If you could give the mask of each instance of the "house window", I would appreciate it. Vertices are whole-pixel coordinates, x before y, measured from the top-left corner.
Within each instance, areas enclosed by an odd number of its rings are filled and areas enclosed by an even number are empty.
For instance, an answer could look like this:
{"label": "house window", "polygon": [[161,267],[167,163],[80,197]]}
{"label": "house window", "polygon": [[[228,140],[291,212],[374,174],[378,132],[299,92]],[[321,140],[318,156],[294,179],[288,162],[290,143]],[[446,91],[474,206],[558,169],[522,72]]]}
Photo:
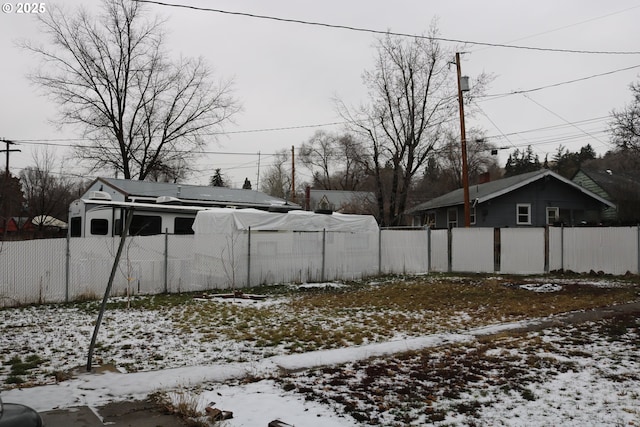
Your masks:
{"label": "house window", "polygon": [[553,224],[558,222],[559,220],[559,208],[557,207],[547,207],[546,210],[546,224],[549,225],[553,225]]}
{"label": "house window", "polygon": [[449,229],[456,227],[457,227],[458,221],[458,215],[457,208],[449,208],[447,212],[447,224]]}
{"label": "house window", "polygon": [[435,228],[436,226],[436,212],[430,212],[426,214],[425,219],[425,223],[424,225],[430,228]]}
{"label": "house window", "polygon": [[517,210],[516,225],[531,225],[531,204],[517,204]]}
{"label": "house window", "polygon": [[90,231],[91,235],[107,235],[108,233],[108,220],[106,219],[92,219],[90,223]]}
{"label": "house window", "polygon": [[474,206],[475,207],[470,207],[470,223],[471,225],[475,225],[476,223],[476,207]]}

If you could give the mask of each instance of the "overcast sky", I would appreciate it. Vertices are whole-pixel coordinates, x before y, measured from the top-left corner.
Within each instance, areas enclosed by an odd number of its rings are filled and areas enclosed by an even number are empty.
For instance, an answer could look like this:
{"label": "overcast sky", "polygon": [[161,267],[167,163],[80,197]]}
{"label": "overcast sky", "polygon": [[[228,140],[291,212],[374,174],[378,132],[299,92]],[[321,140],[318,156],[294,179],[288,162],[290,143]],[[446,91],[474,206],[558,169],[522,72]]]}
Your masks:
{"label": "overcast sky", "polygon": [[[187,180],[192,183],[206,183],[214,168],[221,168],[238,188],[248,176],[255,188],[259,163],[261,174],[269,167],[274,152],[305,143],[316,130],[342,132],[332,99],[338,97],[353,106],[367,101],[361,77],[364,70],[372,67],[376,34],[148,4],[149,12],[167,17],[167,46],[173,56],[202,56],[220,78],[234,78],[236,95],[244,109],[226,129],[230,133],[210,141],[200,166],[204,169]],[[542,48],[588,51],[640,52],[640,1],[564,0],[542,0],[535,2],[504,0],[471,1],[379,0],[241,0],[165,0],[169,3],[184,4],[235,12],[409,34],[426,34],[432,20],[437,17],[441,38]],[[447,48],[463,50],[462,72],[472,80],[482,72],[495,74],[487,94],[509,94],[607,73],[611,74],[526,93],[475,100],[481,112],[466,120],[467,129],[481,126],[494,144],[505,148],[498,156],[502,167],[510,151],[531,145],[542,161],[547,152],[551,158],[560,143],[574,152],[589,142],[600,155],[608,150],[607,121],[612,110],[622,108],[632,100],[628,85],[640,75],[640,54],[594,54],[540,51],[442,42]],[[32,150],[52,143],[66,173],[88,175],[70,156],[69,144],[78,143],[79,129],[68,128],[58,129],[51,121],[56,119],[56,105],[30,84],[25,75],[37,65],[37,59],[16,47],[15,41],[26,38],[45,43],[33,16],[15,14],[17,2],[11,0],[15,13],[0,13],[0,49],[2,56],[0,87],[0,137],[20,142],[21,152],[11,154],[10,167],[14,174],[33,163]],[[61,4],[71,11],[81,2],[74,0],[44,2],[45,6]],[[298,166],[297,183],[310,178],[309,172]],[[99,1],[84,2],[88,9],[98,9]],[[4,154],[0,164],[4,169]]]}

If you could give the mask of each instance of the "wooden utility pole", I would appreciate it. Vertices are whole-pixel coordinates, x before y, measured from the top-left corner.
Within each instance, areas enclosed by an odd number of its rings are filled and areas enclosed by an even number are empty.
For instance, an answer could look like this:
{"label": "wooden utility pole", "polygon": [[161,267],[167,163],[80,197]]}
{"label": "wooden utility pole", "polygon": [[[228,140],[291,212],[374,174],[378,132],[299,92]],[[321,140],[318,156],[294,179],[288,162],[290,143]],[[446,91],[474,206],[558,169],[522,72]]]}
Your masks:
{"label": "wooden utility pole", "polygon": [[3,223],[3,237],[6,238],[8,225],[8,221],[10,212],[10,201],[11,195],[9,189],[10,174],[9,169],[9,160],[11,152],[19,152],[22,150],[16,149],[10,149],[10,145],[15,145],[16,143],[12,141],[1,138],[0,142],[4,142],[6,145],[6,150],[0,150],[0,152],[6,152],[6,162],[5,173],[3,182],[2,201],[3,206],[4,204],[3,215],[4,218]]}
{"label": "wooden utility pole", "polygon": [[0,142],[4,142],[6,145],[6,149],[4,150],[0,150],[0,152],[6,152],[6,157],[5,178],[5,185],[8,181],[9,177],[9,158],[10,152],[19,152],[22,150],[16,149],[10,149],[10,145],[15,145],[16,143],[12,141],[8,140],[3,139],[5,138],[0,138]]}
{"label": "wooden utility pole", "polygon": [[456,56],[456,63],[458,86],[458,92],[461,138],[462,162],[462,176],[464,196],[464,205],[465,227],[470,227],[470,208],[469,191],[468,172],[465,125],[464,116],[463,93],[463,89],[461,85],[461,77],[460,55],[457,51]]}
{"label": "wooden utility pole", "polygon": [[292,167],[291,172],[291,201],[295,203],[296,202],[295,183],[295,150],[293,145],[291,148]]}

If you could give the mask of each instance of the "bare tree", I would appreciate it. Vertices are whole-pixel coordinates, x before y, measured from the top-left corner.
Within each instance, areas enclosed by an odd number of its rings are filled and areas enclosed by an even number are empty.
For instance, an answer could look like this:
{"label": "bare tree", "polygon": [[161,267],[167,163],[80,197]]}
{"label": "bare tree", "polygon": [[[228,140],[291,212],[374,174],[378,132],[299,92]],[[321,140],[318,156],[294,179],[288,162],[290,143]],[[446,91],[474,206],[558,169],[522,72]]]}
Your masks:
{"label": "bare tree", "polygon": [[[406,205],[408,191],[413,177],[441,137],[443,123],[455,105],[450,102],[455,80],[449,83],[448,61],[451,56],[442,50],[438,42],[432,38],[404,39],[388,35],[378,40],[376,64],[372,70],[365,71],[363,80],[370,92],[370,103],[355,111],[348,110],[343,104],[339,104],[339,110],[354,130],[358,131],[368,141],[369,161],[367,165],[369,171],[375,178],[378,207],[378,218],[382,225],[396,225]],[[389,188],[385,191],[384,180],[390,170],[391,180]]]}
{"label": "bare tree", "polygon": [[618,148],[634,150],[640,152],[640,83],[637,82],[630,85],[633,97],[633,101],[622,110],[612,111],[612,119],[609,125],[609,129],[612,141]]}
{"label": "bare tree", "polygon": [[[489,143],[482,137],[480,132],[472,129],[467,136],[467,170],[470,184],[477,182],[480,175],[494,169],[497,165],[497,160],[492,154],[492,150],[496,150],[495,145]],[[447,175],[447,179],[454,184],[452,189],[461,188],[463,184],[462,179],[462,157],[459,134],[447,131],[445,134],[444,144],[437,151],[437,158],[443,172]]]}
{"label": "bare tree", "polygon": [[172,62],[167,58],[161,20],[148,18],[140,2],[126,0],[104,0],[102,13],[94,17],[81,7],[72,14],[54,6],[47,6],[47,14],[37,15],[43,29],[50,38],[50,47],[44,47],[28,42],[23,43],[24,47],[42,58],[44,67],[30,77],[61,106],[60,117],[62,124],[80,125],[91,144],[77,147],[77,154],[83,159],[87,160],[93,169],[112,168],[122,173],[126,179],[136,178],[142,180],[159,171],[163,173],[174,164],[196,154],[205,144],[204,138],[227,122],[240,109],[230,94],[231,81],[212,84],[210,71],[202,59],[188,59]]}
{"label": "bare tree", "polygon": [[264,177],[261,181],[260,185],[262,191],[272,196],[285,199],[289,199],[291,192],[291,175],[289,166],[290,158],[289,151],[285,149],[276,153],[272,164],[267,170]]}
{"label": "bare tree", "polygon": [[313,135],[307,142],[302,144],[299,150],[299,161],[303,164],[313,173],[314,181],[314,185],[322,189],[331,189],[331,175],[333,166],[337,164],[336,136],[324,131],[316,131]]}
{"label": "bare tree", "polygon": [[338,110],[349,123],[352,130],[358,132],[367,141],[368,159],[368,171],[375,179],[378,208],[378,219],[382,225],[397,225],[407,205],[409,191],[415,174],[423,168],[429,156],[442,140],[445,123],[455,117],[457,89],[455,69],[450,68],[454,53],[443,49],[437,39],[437,27],[433,25],[426,37],[406,38],[388,35],[377,41],[377,60],[372,70],[365,71],[363,79],[369,90],[369,104],[356,109],[346,107],[342,102],[338,102]]}
{"label": "bare tree", "polygon": [[351,133],[341,135],[318,130],[307,142],[302,144],[299,151],[299,159],[313,174],[313,186],[318,189],[335,190],[346,190],[353,191],[358,190],[364,180],[366,173],[363,162],[362,144]]}
{"label": "bare tree", "polygon": [[69,205],[77,196],[77,183],[61,174],[64,167],[60,165],[60,170],[54,170],[58,161],[50,150],[40,150],[33,153],[34,165],[24,168],[19,176],[25,199],[26,213],[42,231],[47,227],[56,226],[55,220],[66,221],[68,213]]}

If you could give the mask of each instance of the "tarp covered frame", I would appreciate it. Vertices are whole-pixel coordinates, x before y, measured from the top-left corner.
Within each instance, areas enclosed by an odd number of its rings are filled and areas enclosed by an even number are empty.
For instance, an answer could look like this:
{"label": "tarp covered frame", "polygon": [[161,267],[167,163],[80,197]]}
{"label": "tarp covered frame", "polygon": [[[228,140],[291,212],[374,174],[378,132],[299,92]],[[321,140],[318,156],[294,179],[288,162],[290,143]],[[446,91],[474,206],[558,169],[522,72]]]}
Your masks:
{"label": "tarp covered frame", "polygon": [[195,234],[216,234],[249,230],[256,231],[286,231],[307,232],[316,231],[362,233],[380,231],[374,216],[369,215],[340,214],[336,213],[329,215],[303,211],[291,211],[287,213],[275,213],[252,209],[241,209],[217,208],[198,212],[193,227]]}

